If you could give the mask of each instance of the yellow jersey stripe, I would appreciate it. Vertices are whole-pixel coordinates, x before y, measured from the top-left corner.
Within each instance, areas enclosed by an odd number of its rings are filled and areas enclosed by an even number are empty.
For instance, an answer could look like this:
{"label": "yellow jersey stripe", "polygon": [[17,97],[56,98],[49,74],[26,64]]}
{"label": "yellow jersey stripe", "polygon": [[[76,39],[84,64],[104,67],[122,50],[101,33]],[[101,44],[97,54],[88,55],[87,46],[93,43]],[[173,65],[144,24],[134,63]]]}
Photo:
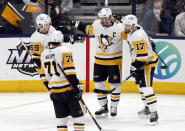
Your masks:
{"label": "yellow jersey stripe", "polygon": [[95,63],[97,64],[104,65],[118,65],[122,64],[122,58],[118,59],[112,60],[101,60],[95,59]]}
{"label": "yellow jersey stripe", "polygon": [[49,80],[45,79],[41,79],[42,82],[47,82]]}
{"label": "yellow jersey stripe", "polygon": [[97,97],[104,97],[108,95],[105,94],[98,94]]}
{"label": "yellow jersey stripe", "polygon": [[49,82],[49,85],[55,84],[59,84],[63,83],[68,82],[67,80],[63,80],[61,81],[57,81]]}
{"label": "yellow jersey stripe", "polygon": [[94,35],[93,32],[93,25],[88,25],[85,27],[85,31],[87,35],[92,35],[90,36]]}
{"label": "yellow jersey stripe", "polygon": [[152,97],[154,98],[146,99],[147,103],[148,102],[155,100],[156,100],[156,97]]}
{"label": "yellow jersey stripe", "polygon": [[145,98],[145,96],[143,95],[140,96],[143,98]]}
{"label": "yellow jersey stripe", "polygon": [[71,87],[68,87],[60,89],[52,89],[51,88],[50,93],[61,93],[73,90],[74,89],[70,86]]}
{"label": "yellow jersey stripe", "polygon": [[118,52],[112,53],[106,53],[108,54],[104,53],[96,53],[96,55],[105,56],[111,56],[119,54],[122,54],[122,51]]}
{"label": "yellow jersey stripe", "polygon": [[84,127],[74,127],[75,130],[84,130],[86,128]]}
{"label": "yellow jersey stripe", "polygon": [[120,96],[111,96],[111,98],[116,99],[120,98]]}
{"label": "yellow jersey stripe", "polygon": [[67,72],[66,75],[72,75],[76,74],[76,72]]}
{"label": "yellow jersey stripe", "polygon": [[37,11],[37,7],[31,6],[27,6],[25,10],[25,12],[36,13]]}
{"label": "yellow jersey stripe", "polygon": [[23,17],[22,17],[14,7],[8,2],[8,3],[5,8],[1,16],[5,19],[11,24],[16,27],[17,27],[21,26],[17,23],[17,21],[21,21],[21,20],[25,18]]}
{"label": "yellow jersey stripe", "polygon": [[59,129],[56,131],[69,131],[66,129]]}

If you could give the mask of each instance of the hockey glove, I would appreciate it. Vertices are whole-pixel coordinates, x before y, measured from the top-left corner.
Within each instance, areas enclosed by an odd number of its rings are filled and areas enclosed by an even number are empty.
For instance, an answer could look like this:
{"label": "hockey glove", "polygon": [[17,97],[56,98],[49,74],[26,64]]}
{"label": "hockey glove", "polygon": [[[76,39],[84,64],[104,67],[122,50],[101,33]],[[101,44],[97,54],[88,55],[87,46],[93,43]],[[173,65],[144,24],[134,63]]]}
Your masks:
{"label": "hockey glove", "polygon": [[78,28],[78,27],[81,22],[79,21],[69,21],[69,26],[71,26],[77,28]]}
{"label": "hockey glove", "polygon": [[122,16],[120,15],[113,15],[113,18],[118,21],[121,22]]}
{"label": "hockey glove", "polygon": [[82,42],[80,43],[84,42],[85,38],[84,36],[80,34],[75,34],[77,35],[71,35],[70,38],[70,43],[73,44],[76,42]]}
{"label": "hockey glove", "polygon": [[143,67],[146,63],[147,62],[140,61],[136,61],[138,60],[134,61],[131,65],[135,67],[137,70]]}
{"label": "hockey glove", "polygon": [[136,77],[136,73],[137,69],[133,66],[131,64],[130,69],[130,74],[134,74],[132,75],[135,79]]}

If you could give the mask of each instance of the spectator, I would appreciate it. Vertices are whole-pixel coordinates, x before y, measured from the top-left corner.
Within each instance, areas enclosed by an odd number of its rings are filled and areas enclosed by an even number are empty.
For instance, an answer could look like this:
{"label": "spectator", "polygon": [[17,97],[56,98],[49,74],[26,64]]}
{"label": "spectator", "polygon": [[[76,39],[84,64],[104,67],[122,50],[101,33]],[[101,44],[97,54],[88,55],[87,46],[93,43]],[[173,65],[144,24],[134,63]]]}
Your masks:
{"label": "spectator", "polygon": [[184,4],[182,9],[181,7],[181,12],[183,13],[180,13],[180,14],[176,16],[175,22],[174,31],[175,36],[184,37],[185,37],[185,11],[184,13],[185,9],[185,5]]}
{"label": "spectator", "polygon": [[4,6],[2,11],[1,14],[1,18],[3,19],[4,23],[4,33],[7,34],[22,34],[22,32],[21,27],[19,23],[24,20],[24,18],[21,14],[21,12],[20,14],[21,8],[19,6],[21,3],[17,1],[11,2],[7,2],[10,0],[5,0],[4,2]]}
{"label": "spectator", "polygon": [[169,12],[170,10],[171,15],[175,21],[175,17],[180,13],[183,6],[185,2],[183,1],[185,0],[164,0],[165,2],[166,8]]}
{"label": "spectator", "polygon": [[167,10],[164,9],[164,5],[162,0],[156,0],[153,5],[153,10],[150,10],[145,13],[143,17],[142,22],[141,24],[144,29],[150,36],[155,36],[153,35],[160,36],[167,36],[171,34],[172,30],[172,26],[173,22],[172,18],[170,14]]}
{"label": "spectator", "polygon": [[183,0],[176,0],[176,9],[178,14],[184,11],[184,7],[185,1]]}
{"label": "spectator", "polygon": [[35,30],[32,22],[31,21],[32,17],[30,12],[28,12],[27,8],[23,2],[24,1],[18,0],[13,0],[15,1],[9,0],[4,0],[4,6],[0,15],[3,20],[4,24],[3,33],[8,34],[29,34],[33,32]]}
{"label": "spectator", "polygon": [[73,6],[73,1],[71,0],[63,0],[61,4],[62,12],[62,14],[69,14],[69,13],[71,10]]}
{"label": "spectator", "polygon": [[73,5],[75,8],[79,8],[80,6],[80,0],[73,0]]}
{"label": "spectator", "polygon": [[[72,8],[72,0],[49,0],[48,3],[49,1],[48,11],[51,18],[52,24],[56,29],[62,31],[63,34],[70,34],[74,32],[70,30],[69,30],[66,25],[63,25],[63,23],[67,23],[67,21],[71,21],[73,19],[71,15],[70,16],[70,11]],[[39,6],[43,11],[45,7],[45,0],[38,0]]]}

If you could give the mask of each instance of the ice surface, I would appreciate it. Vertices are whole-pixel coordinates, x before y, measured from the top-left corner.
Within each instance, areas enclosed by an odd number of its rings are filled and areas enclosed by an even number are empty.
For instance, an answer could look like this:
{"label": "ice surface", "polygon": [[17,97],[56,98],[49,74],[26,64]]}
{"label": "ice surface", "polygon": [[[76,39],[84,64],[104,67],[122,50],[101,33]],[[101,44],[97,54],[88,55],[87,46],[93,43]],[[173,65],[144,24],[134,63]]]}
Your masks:
{"label": "ice surface", "polygon": [[[122,94],[121,99],[118,110],[118,116],[115,118],[98,119],[98,121],[103,128],[110,129],[116,129],[120,131],[181,131],[185,131],[185,96],[176,95],[157,95],[158,101],[159,125],[155,126],[150,126],[148,120],[142,120],[138,118],[137,113],[143,107],[142,103],[138,94]],[[0,94],[0,131],[56,131],[56,121],[53,107],[52,103],[49,99],[49,94],[45,93],[16,93],[11,94]],[[93,114],[99,107],[95,94],[90,93],[88,94],[84,94],[84,100],[89,108]],[[98,131],[98,129],[93,122],[88,113],[85,118],[86,126],[86,131]],[[70,117],[69,122],[69,131],[73,131],[72,120]]]}

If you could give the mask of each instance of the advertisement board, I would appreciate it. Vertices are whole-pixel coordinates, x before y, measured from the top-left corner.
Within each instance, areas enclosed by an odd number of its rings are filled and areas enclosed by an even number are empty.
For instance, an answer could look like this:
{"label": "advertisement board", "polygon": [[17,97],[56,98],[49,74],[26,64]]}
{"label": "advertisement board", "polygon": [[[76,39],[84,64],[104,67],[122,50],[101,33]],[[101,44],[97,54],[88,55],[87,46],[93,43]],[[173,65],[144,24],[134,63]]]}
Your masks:
{"label": "advertisement board", "polygon": [[[0,92],[31,92],[46,91],[41,82],[38,74],[33,67],[33,63],[31,59],[31,56],[24,46],[21,41],[28,43],[30,40],[30,38],[24,38],[0,38],[0,43],[3,45],[0,49],[0,54],[1,58],[0,65],[1,69],[0,70]],[[165,62],[168,67],[169,68],[163,69],[160,67],[164,65],[160,59],[159,63],[156,68],[154,76],[154,83],[153,87],[154,87],[157,93],[181,94],[185,94],[185,75],[184,77],[185,72],[184,67],[185,69],[185,64],[184,57],[185,59],[184,46],[185,48],[184,40],[170,39],[154,39],[156,46],[156,52],[164,51],[160,55],[161,59]],[[90,85],[89,90],[91,91],[95,88],[93,80],[93,69],[95,50],[95,39],[91,37],[90,42],[90,48],[86,50],[86,42],[82,43],[76,43],[73,45],[69,43],[63,43],[63,46],[67,46],[69,48],[73,51],[74,58],[77,75],[81,82],[85,83],[86,77],[86,71],[90,76],[90,82],[89,80]],[[122,78],[123,80],[130,75],[130,67],[131,59],[128,45],[124,40],[123,45],[123,59]],[[122,92],[138,92],[133,78],[130,78],[126,83],[122,85]],[[86,60],[91,67],[88,71],[86,65],[87,65]],[[88,52],[90,55],[89,59],[86,59],[87,54]]]}

